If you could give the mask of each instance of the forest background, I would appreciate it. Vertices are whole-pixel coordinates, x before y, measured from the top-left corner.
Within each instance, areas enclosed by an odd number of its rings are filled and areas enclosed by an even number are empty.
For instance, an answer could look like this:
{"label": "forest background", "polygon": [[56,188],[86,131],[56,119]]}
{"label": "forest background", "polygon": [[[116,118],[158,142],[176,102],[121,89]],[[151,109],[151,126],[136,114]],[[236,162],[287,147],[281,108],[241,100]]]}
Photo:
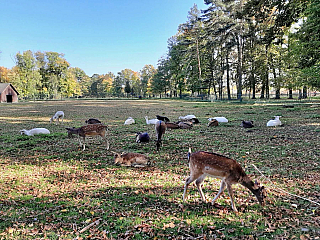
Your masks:
{"label": "forest background", "polygon": [[[90,77],[81,69],[77,67],[70,67],[70,63],[64,58],[64,54],[55,52],[30,51],[18,52],[15,56],[15,66],[11,69],[0,66],[0,82],[11,83],[17,88],[22,99],[56,99],[74,97],[175,97],[196,96],[207,97],[211,96],[215,99],[242,99],[245,92],[249,98],[281,98],[281,91],[285,91],[288,98],[293,98],[294,90],[299,90],[299,98],[307,97],[308,92],[315,91],[320,88],[319,58],[320,34],[320,0],[280,0],[276,1],[264,0],[235,1],[227,0],[203,0],[208,8],[200,10],[196,4],[189,10],[187,22],[179,24],[177,34],[168,39],[168,52],[158,60],[157,67],[146,64],[138,73],[130,69],[125,69],[115,74],[111,72],[104,74],[94,74]],[[275,95],[271,96],[270,89],[274,89]]]}

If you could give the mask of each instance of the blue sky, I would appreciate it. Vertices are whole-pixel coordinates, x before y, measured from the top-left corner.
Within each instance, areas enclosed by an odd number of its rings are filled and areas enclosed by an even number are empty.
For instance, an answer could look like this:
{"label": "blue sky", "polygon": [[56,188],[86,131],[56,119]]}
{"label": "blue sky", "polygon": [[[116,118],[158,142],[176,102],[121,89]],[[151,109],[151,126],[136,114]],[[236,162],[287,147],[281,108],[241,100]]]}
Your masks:
{"label": "blue sky", "polygon": [[0,16],[1,29],[0,40],[0,66],[11,68],[15,65],[14,60],[16,53],[28,50],[34,51],[52,51],[65,54],[65,59],[74,67],[78,67],[85,71],[87,75],[100,74],[111,72],[116,73],[127,68],[139,72],[147,63],[156,66],[158,61],[167,51],[167,40],[177,33],[178,25],[186,22],[189,9],[196,3],[199,9],[207,8],[203,0],[109,0],[99,1],[93,0],[89,1],[79,0],[11,0],[1,5]]}

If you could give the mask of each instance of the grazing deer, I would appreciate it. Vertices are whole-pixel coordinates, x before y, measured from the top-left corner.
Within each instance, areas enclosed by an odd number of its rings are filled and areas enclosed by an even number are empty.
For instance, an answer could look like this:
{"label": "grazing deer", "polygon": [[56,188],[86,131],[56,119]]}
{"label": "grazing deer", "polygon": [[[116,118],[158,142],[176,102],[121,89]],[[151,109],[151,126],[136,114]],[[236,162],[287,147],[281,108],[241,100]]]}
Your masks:
{"label": "grazing deer", "polygon": [[166,129],[166,125],[164,121],[158,120],[159,121],[155,123],[155,129],[157,138],[156,143],[157,151],[161,150],[160,149],[160,147],[162,143],[162,139],[161,139],[163,134],[164,134]]}
{"label": "grazing deer", "polygon": [[[109,143],[106,137],[107,131],[107,126],[106,126],[102,124],[88,124],[90,125],[83,126],[79,128],[66,128],[67,131],[68,129],[68,134],[69,138],[72,134],[77,134],[80,145],[81,146],[82,145],[83,146],[83,150],[85,150],[85,141],[87,137],[100,136],[101,136],[106,143],[107,145],[107,151],[109,148]],[[83,138],[83,144],[81,144],[80,136],[81,137]]]}
{"label": "grazing deer", "polygon": [[114,161],[116,165],[127,166],[140,167],[144,167],[150,163],[149,160],[149,158],[142,154],[136,153],[127,153],[123,154],[115,153],[114,151],[115,156]]}
{"label": "grazing deer", "polygon": [[57,111],[50,119],[50,123],[55,122],[53,121],[57,120],[56,124],[59,123],[60,123],[59,119],[60,121],[60,118],[63,124],[64,114],[64,112],[62,111]]}
{"label": "grazing deer", "polygon": [[203,201],[206,202],[206,200],[201,187],[202,183],[206,176],[209,176],[214,178],[218,178],[222,180],[220,189],[218,193],[212,201],[212,205],[216,201],[223,192],[226,187],[230,196],[232,209],[237,213],[237,209],[234,202],[234,197],[232,188],[232,184],[236,184],[239,183],[249,189],[256,197],[261,205],[264,206],[265,202],[264,199],[266,196],[266,192],[263,185],[260,187],[258,183],[253,183],[249,176],[247,176],[240,164],[234,160],[221,155],[216,154],[203,151],[196,152],[191,154],[191,149],[189,148],[188,158],[189,160],[190,176],[186,180],[183,196],[183,201],[185,201],[187,190],[189,184],[196,180],[195,184],[196,184],[198,190]]}

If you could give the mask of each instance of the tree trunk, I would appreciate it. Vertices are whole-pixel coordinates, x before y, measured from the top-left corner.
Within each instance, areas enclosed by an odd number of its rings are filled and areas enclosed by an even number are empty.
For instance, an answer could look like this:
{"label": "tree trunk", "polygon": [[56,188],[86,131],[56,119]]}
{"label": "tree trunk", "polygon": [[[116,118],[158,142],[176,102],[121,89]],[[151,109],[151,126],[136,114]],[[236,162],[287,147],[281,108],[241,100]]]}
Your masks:
{"label": "tree trunk", "polygon": [[307,88],[305,85],[303,88],[303,97],[304,99],[307,98]]}
{"label": "tree trunk", "polygon": [[252,89],[252,99],[256,99],[256,95],[255,94],[256,90],[256,86],[254,73],[252,73],[251,77],[252,81],[251,79]]}
{"label": "tree trunk", "polygon": [[200,60],[199,47],[198,39],[196,39],[196,47],[197,55],[198,65],[199,77],[199,81],[201,81],[201,74],[202,76],[201,69],[201,64]]}
{"label": "tree trunk", "polygon": [[[243,42],[242,35],[242,19],[240,19],[240,31],[239,35],[238,50],[238,76],[239,80],[238,85],[238,98],[242,103],[242,71],[243,73],[242,64],[242,46]],[[243,1],[244,0],[240,0],[240,11],[242,11]]]}
{"label": "tree trunk", "polygon": [[269,64],[268,61],[268,48],[269,46],[267,45],[265,50],[266,54],[266,76],[265,87],[266,99],[269,99],[270,98],[269,93],[269,73],[268,69],[269,71],[268,64]]}
{"label": "tree trunk", "polygon": [[288,99],[293,99],[293,89],[291,88],[289,88],[289,95]]}
{"label": "tree trunk", "polygon": [[261,91],[260,99],[264,99],[265,97],[264,93],[265,91],[265,85],[263,82],[262,86]]}
{"label": "tree trunk", "polygon": [[238,42],[238,81],[237,98],[238,100],[242,101],[242,38],[241,34],[240,34]]}
{"label": "tree trunk", "polygon": [[227,90],[228,100],[231,100],[230,85],[229,69],[229,64],[228,59],[229,51],[227,51],[226,60],[227,80]]}
{"label": "tree trunk", "polygon": [[278,87],[276,90],[276,94],[275,99],[280,99],[280,90]]}
{"label": "tree trunk", "polygon": [[[281,84],[276,84],[276,94],[275,99],[280,99],[280,86],[279,85]],[[273,73],[275,81],[276,81],[277,76],[276,78],[276,72],[274,66],[273,69]]]}

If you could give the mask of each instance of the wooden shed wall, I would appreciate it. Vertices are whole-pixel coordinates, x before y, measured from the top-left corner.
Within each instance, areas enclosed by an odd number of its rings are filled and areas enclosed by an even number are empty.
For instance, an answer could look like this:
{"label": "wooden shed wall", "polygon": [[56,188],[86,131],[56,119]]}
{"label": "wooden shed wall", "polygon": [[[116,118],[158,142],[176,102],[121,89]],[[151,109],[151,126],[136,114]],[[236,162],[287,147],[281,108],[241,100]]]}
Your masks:
{"label": "wooden shed wall", "polygon": [[0,102],[7,102],[7,95],[12,95],[12,102],[18,102],[18,97],[17,93],[13,90],[11,86],[9,86],[1,93],[0,98]]}

